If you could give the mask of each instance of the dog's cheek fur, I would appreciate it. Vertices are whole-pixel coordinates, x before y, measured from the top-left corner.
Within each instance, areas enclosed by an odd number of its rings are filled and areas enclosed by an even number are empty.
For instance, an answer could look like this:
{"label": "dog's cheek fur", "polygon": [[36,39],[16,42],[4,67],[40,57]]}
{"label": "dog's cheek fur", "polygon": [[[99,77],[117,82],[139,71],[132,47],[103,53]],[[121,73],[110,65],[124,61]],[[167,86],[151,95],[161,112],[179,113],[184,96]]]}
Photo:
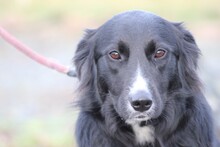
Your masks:
{"label": "dog's cheek fur", "polygon": [[122,91],[123,83],[124,83],[117,73],[115,73],[109,64],[107,60],[108,60],[106,56],[103,57],[97,61],[97,68],[98,74],[97,76],[98,80],[97,84],[99,85],[100,92],[104,94],[106,94],[110,92],[115,95],[119,96],[121,91]]}
{"label": "dog's cheek fur", "polygon": [[[107,123],[111,122],[109,123],[114,126],[114,122],[119,122],[118,121],[117,118],[124,119],[126,119],[128,115],[127,113],[128,101],[127,95],[123,95],[122,91],[123,91],[121,84],[118,84],[122,82],[123,81],[115,81],[117,78],[113,78],[109,79],[110,77],[108,76],[104,76],[107,78],[101,77],[101,78],[99,77],[98,79],[102,79],[97,83],[99,86],[100,96],[102,100],[103,103],[102,108],[106,109],[108,111],[103,111],[108,113],[103,113],[103,115],[107,116],[111,115],[110,119],[109,119],[110,121],[106,122]],[[114,80],[115,82],[114,84]],[[114,130],[113,128],[112,130]],[[115,86],[112,86],[113,85]]]}

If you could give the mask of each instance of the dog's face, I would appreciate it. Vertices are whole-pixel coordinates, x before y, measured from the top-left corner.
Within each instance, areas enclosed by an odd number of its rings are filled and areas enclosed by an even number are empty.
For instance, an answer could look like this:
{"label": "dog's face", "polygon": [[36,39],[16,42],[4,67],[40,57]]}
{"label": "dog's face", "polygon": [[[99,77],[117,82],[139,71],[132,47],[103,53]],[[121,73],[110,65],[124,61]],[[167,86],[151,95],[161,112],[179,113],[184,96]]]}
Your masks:
{"label": "dog's face", "polygon": [[177,51],[174,49],[177,48],[177,44],[173,28],[162,19],[155,18],[150,15],[142,14],[143,15],[119,16],[112,20],[114,22],[109,22],[100,29],[100,38],[97,42],[97,47],[95,51],[95,55],[98,54],[97,65],[97,70],[99,87],[109,94],[107,98],[112,100],[115,109],[119,115],[129,123],[133,123],[158,117],[161,113],[163,109],[165,100],[167,102],[167,90],[170,85],[169,81],[176,76],[177,60]]}
{"label": "dog's face", "polygon": [[[79,76],[86,86],[85,81],[87,81],[87,87],[91,82],[93,87],[88,88],[90,92],[95,90],[96,88],[102,104],[107,103],[111,104],[120,117],[124,119],[126,123],[131,124],[142,122],[147,122],[148,120],[158,118],[164,110],[166,106],[166,104],[170,102],[169,97],[170,92],[185,87],[190,81],[190,73],[196,67],[196,63],[190,63],[191,65],[184,68],[182,62],[191,62],[189,58],[197,58],[197,53],[192,51],[192,57],[184,58],[184,53],[179,49],[185,46],[195,46],[192,36],[181,28],[179,24],[173,24],[155,15],[139,11],[120,14],[116,16],[98,29],[94,31],[89,32],[87,36],[80,44],[78,48],[78,52],[81,52],[77,57],[75,61],[77,67]],[[188,76],[189,80],[181,78],[183,76]],[[82,63],[82,55],[86,56],[85,57]],[[87,75],[91,73],[91,77]]]}

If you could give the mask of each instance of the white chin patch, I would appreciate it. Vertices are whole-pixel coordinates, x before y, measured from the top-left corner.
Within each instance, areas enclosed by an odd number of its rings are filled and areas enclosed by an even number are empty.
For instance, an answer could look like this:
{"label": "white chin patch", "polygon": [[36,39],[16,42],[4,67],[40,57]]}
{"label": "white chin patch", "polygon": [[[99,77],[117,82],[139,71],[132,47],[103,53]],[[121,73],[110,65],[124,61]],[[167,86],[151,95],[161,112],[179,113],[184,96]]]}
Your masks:
{"label": "white chin patch", "polygon": [[141,145],[144,145],[146,143],[153,143],[155,139],[154,136],[154,128],[151,126],[141,126],[137,123],[138,124],[134,124],[132,125],[133,129],[136,139],[137,143]]}

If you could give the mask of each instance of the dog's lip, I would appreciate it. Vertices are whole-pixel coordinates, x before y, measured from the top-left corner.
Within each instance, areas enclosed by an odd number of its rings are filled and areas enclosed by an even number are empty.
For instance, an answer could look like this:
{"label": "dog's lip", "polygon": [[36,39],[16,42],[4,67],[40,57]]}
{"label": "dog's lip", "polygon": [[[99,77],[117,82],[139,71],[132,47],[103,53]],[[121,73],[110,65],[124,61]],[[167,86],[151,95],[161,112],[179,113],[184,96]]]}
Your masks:
{"label": "dog's lip", "polygon": [[134,118],[143,118],[147,117],[143,115],[139,115]]}
{"label": "dog's lip", "polygon": [[146,120],[151,119],[149,116],[143,113],[139,113],[139,114],[132,115],[127,119],[133,120],[131,119],[136,120],[140,120],[138,119],[142,120]]}
{"label": "dog's lip", "polygon": [[150,118],[145,115],[136,115],[138,116],[129,117],[131,118],[127,119],[127,121],[138,122],[150,120],[148,119]]}
{"label": "dog's lip", "polygon": [[139,115],[134,117],[134,118],[139,119],[143,119],[148,117],[144,115]]}
{"label": "dog's lip", "polygon": [[131,117],[124,122],[127,122],[128,124],[132,124],[136,123],[135,124],[137,123],[141,125],[142,126],[150,126],[148,125],[152,126],[156,126],[159,122],[159,119],[157,118],[150,118],[149,116],[142,114],[138,114],[140,115],[136,115],[132,117]]}

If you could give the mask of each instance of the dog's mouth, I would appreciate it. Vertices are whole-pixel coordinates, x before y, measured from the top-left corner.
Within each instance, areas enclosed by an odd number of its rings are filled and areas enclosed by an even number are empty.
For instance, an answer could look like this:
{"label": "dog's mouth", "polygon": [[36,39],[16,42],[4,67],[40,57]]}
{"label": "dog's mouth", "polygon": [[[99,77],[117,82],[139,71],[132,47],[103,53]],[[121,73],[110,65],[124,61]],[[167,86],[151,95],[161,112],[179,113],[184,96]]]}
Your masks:
{"label": "dog's mouth", "polygon": [[130,118],[125,121],[127,124],[137,124],[138,122],[138,124],[142,122],[147,122],[149,119],[149,117],[145,115],[141,115],[143,114],[135,116],[134,116]]}
{"label": "dog's mouth", "polygon": [[148,116],[144,115],[137,115],[137,116],[130,118],[125,121],[126,123],[131,125],[135,124],[139,124],[141,127],[145,126],[149,126],[150,125],[154,126],[158,123],[158,119],[156,118],[149,118]]}

